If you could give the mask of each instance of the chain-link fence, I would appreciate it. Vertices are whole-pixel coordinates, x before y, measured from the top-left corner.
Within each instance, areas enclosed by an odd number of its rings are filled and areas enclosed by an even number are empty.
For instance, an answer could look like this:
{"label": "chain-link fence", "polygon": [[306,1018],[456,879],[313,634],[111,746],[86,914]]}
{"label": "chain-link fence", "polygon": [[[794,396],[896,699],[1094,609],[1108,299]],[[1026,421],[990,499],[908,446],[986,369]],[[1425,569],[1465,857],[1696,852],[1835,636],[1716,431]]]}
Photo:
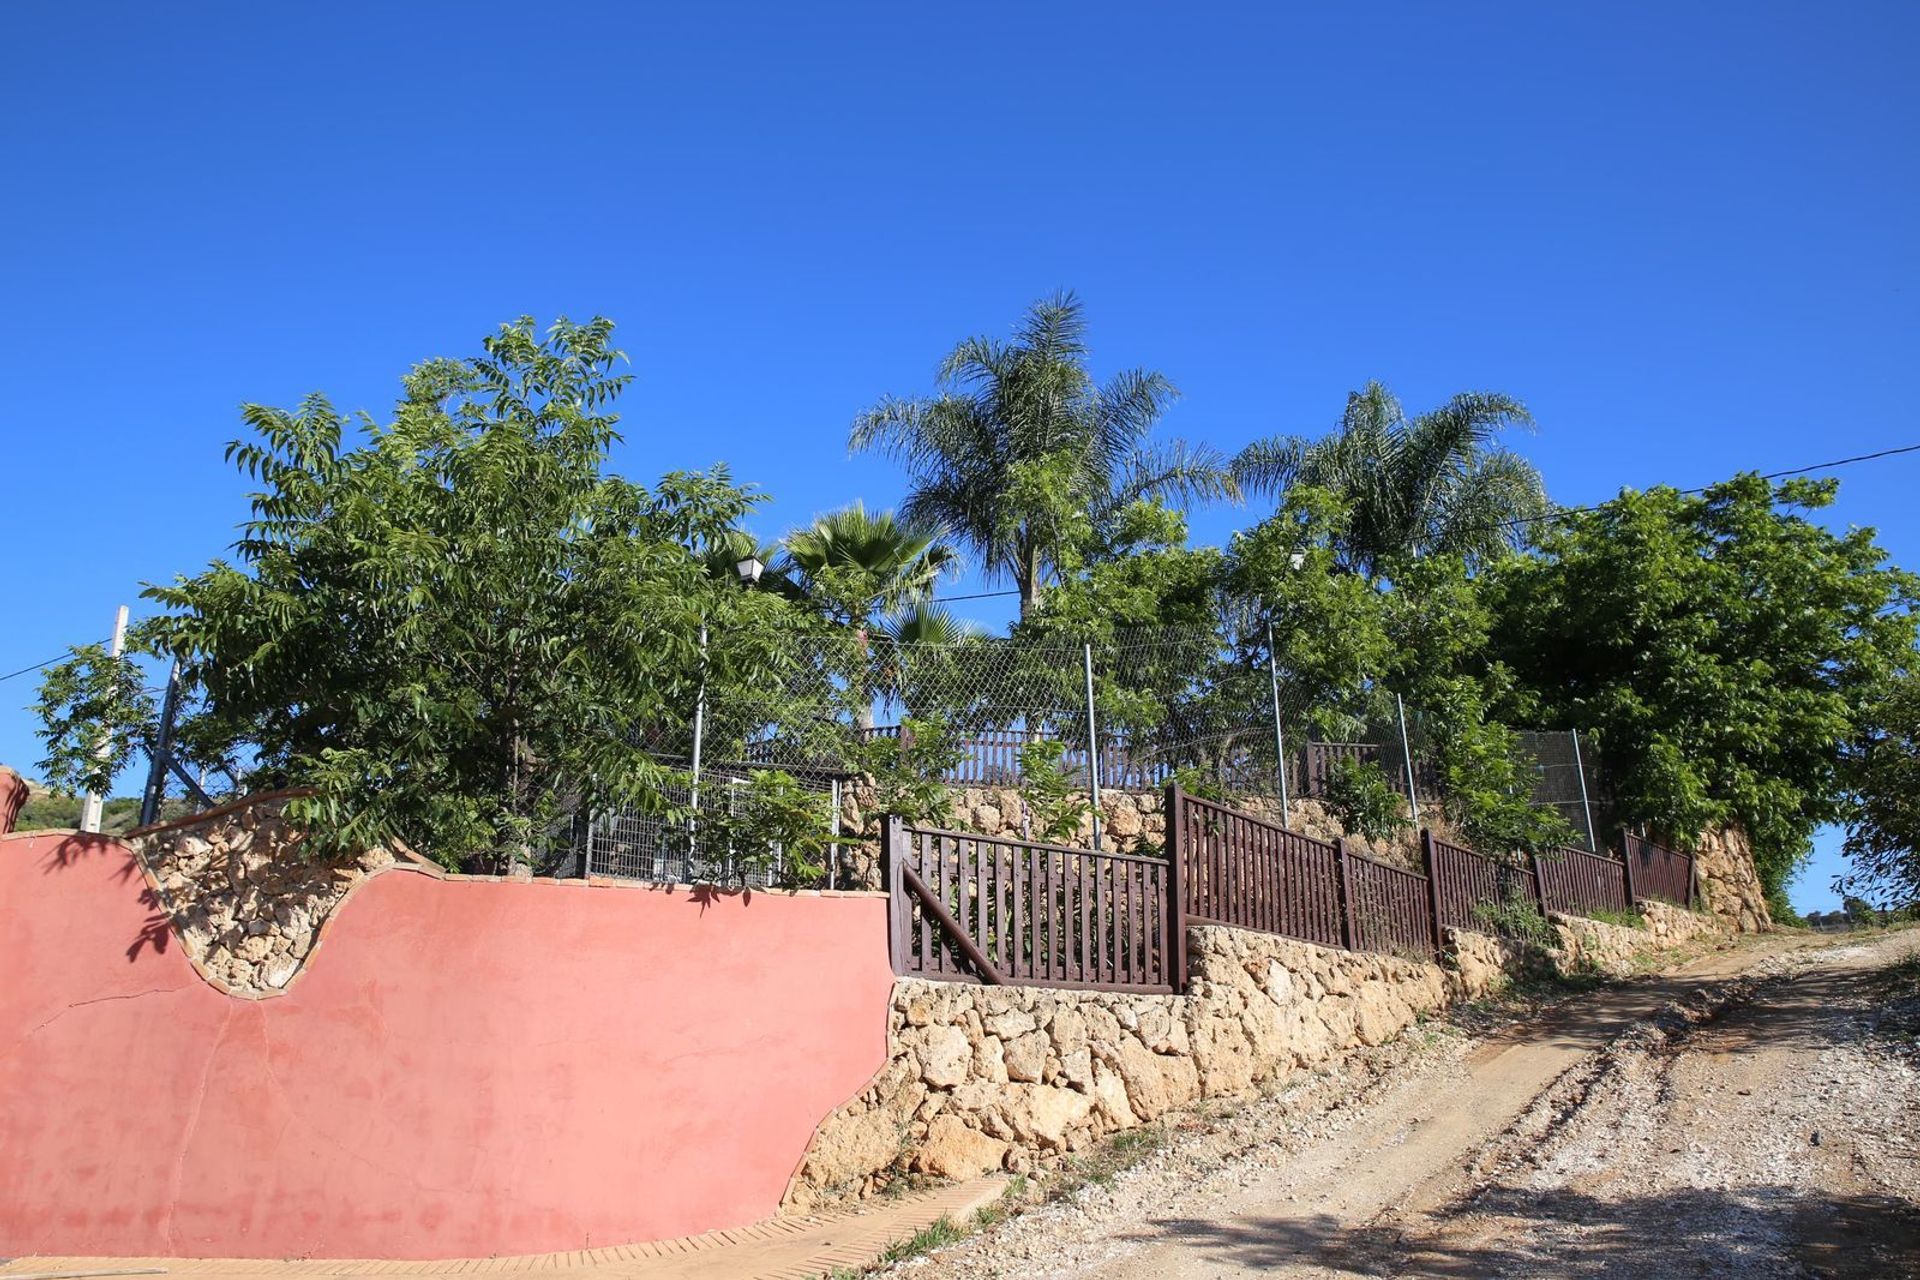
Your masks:
{"label": "chain-link fence", "polygon": [[603,876],[667,884],[715,884],[754,887],[798,887],[814,882],[816,877],[831,882],[838,860],[839,779],[810,777],[799,785],[814,798],[825,838],[824,847],[799,858],[779,841],[758,840],[755,807],[767,803],[753,785],[751,774],[733,768],[705,773],[698,784],[664,788],[659,806],[649,809],[623,808],[575,819],[570,826],[565,860],[552,867],[552,875]]}
{"label": "chain-link fence", "polygon": [[[1332,680],[1323,671],[1311,679],[1278,666],[1265,630],[1229,624],[1121,630],[1092,641],[973,636],[933,644],[859,633],[791,636],[774,659],[742,679],[722,679],[719,660],[682,743],[696,760],[849,777],[885,769],[889,754],[939,741],[918,757],[952,787],[1018,787],[1033,768],[1045,768],[1097,802],[1098,792],[1156,790],[1175,778],[1237,796],[1327,799],[1353,766],[1375,766],[1412,813],[1447,799],[1445,730],[1440,720],[1363,673]],[[1556,811],[1591,848],[1593,779],[1578,767],[1579,744],[1573,734],[1536,731],[1512,735],[1508,788]]]}
{"label": "chain-link fence", "polygon": [[[1423,818],[1448,797],[1442,722],[1365,673],[1302,675],[1278,664],[1265,626],[1231,615],[1220,623],[1112,631],[1090,641],[973,635],[930,643],[848,628],[744,639],[715,634],[705,648],[703,690],[692,706],[647,731],[642,744],[685,776],[685,785],[665,787],[648,810],[577,816],[550,837],[542,864],[549,874],[601,874],[660,881],[796,882],[789,851],[722,846],[754,828],[739,819],[757,774],[776,769],[820,799],[820,835],[805,852],[818,872],[828,872],[841,840],[839,791],[853,779],[882,772],[912,744],[938,737],[942,750],[918,753],[919,764],[933,760],[938,781],[957,787],[1020,787],[1032,768],[1044,768],[1098,805],[1099,792],[1157,790],[1175,778],[1231,796],[1328,800],[1354,766],[1375,766],[1410,813]],[[1594,808],[1602,790],[1575,734],[1532,731],[1513,734],[1514,786],[1532,785],[1531,802],[1554,809],[1587,847],[1596,849]],[[157,768],[154,796],[163,795],[168,771]]]}

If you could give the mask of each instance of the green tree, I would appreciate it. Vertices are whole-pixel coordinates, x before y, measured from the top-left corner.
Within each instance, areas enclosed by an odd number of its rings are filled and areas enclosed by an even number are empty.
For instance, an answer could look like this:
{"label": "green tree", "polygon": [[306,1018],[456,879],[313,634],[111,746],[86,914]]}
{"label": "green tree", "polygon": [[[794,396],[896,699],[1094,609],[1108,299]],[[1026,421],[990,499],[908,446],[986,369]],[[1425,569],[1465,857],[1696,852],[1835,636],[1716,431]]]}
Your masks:
{"label": "green tree", "polygon": [[1777,484],[1746,473],[1694,496],[1666,488],[1624,493],[1593,511],[1567,514],[1542,541],[1541,555],[1504,560],[1491,575],[1494,650],[1516,677],[1505,706],[1516,723],[1579,730],[1611,787],[1616,819],[1655,826],[1684,843],[1714,823],[1737,822],[1750,834],[1761,882],[1783,910],[1785,881],[1807,851],[1813,829],[1845,817],[1844,746],[1857,738],[1868,702],[1913,661],[1917,582],[1890,564],[1868,528],[1835,533],[1808,517],[1833,501],[1835,482],[1800,479]]}
{"label": "green tree", "polygon": [[1870,895],[1886,907],[1897,908],[1920,901],[1920,675],[1905,671],[1878,696],[1868,700],[1859,734],[1850,751],[1846,769],[1849,798],[1845,815],[1847,831],[1843,852],[1851,866],[1836,886],[1849,895]]}
{"label": "green tree", "polygon": [[1461,393],[1438,408],[1410,419],[1385,386],[1375,382],[1350,395],[1338,429],[1327,437],[1276,436],[1250,444],[1232,461],[1233,474],[1248,491],[1279,496],[1296,484],[1323,489],[1339,498],[1348,514],[1334,544],[1342,566],[1375,581],[1390,561],[1418,555],[1455,553],[1478,565],[1525,541],[1531,522],[1549,509],[1541,476],[1523,457],[1494,443],[1509,426],[1531,426],[1532,418],[1522,403],[1499,393]]}
{"label": "green tree", "polygon": [[[250,404],[243,415],[256,437],[229,445],[228,457],[260,485],[232,561],[144,593],[166,610],[133,630],[131,650],[178,657],[200,698],[187,735],[247,767],[251,784],[312,787],[288,808],[320,848],[356,848],[396,836],[453,865],[521,858],[573,806],[659,806],[673,771],[647,745],[690,719],[701,677],[746,685],[768,667],[787,604],[708,575],[703,559],[753,504],[724,474],[669,474],[651,491],[603,471],[617,421],[610,407],[626,383],[607,321],[558,322],[543,337],[526,318],[486,339],[479,357],[425,362],[409,374],[392,423],[358,422],[365,441],[348,448],[348,421],[317,395],[292,411]],[[71,778],[96,729],[61,692],[69,673],[57,668],[48,679],[49,777]],[[717,639],[702,651],[703,621]]]}
{"label": "green tree", "polygon": [[859,501],[819,517],[809,526],[787,535],[782,568],[787,579],[829,619],[851,628],[866,629],[881,615],[905,610],[928,601],[940,577],[955,567],[955,554],[942,540],[939,526],[899,519],[890,511],[869,514]]}
{"label": "green tree", "polygon": [[905,520],[939,524],[976,552],[987,575],[1008,580],[1018,589],[1023,614],[1033,607],[1048,582],[1071,570],[1095,541],[1138,499],[1159,498],[1178,504],[1233,495],[1238,491],[1222,460],[1210,450],[1172,441],[1155,445],[1149,438],[1176,390],[1162,374],[1135,368],[1099,384],[1089,372],[1082,305],[1069,293],[1032,305],[1009,342],[976,336],[956,346],[937,370],[938,393],[926,399],[887,398],[855,420],[851,435],[854,450],[880,449],[905,465],[911,490],[901,510]]}

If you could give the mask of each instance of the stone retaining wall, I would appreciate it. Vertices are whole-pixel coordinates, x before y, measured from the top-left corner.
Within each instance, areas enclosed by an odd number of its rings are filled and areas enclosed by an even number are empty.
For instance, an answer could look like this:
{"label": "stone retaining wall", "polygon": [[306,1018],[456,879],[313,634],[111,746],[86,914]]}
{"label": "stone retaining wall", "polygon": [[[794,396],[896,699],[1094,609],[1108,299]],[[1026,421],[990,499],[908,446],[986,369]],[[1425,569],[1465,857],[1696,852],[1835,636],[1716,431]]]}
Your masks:
{"label": "stone retaining wall", "polygon": [[382,847],[346,860],[309,860],[300,848],[301,836],[283,820],[284,795],[259,797],[145,830],[126,839],[157,891],[158,904],[178,934],[188,957],[207,978],[234,995],[257,996],[280,991],[298,973],[325,923],[346,894],[369,875],[395,864],[397,855]]}
{"label": "stone retaining wall", "polygon": [[1446,964],[1334,950],[1276,936],[1214,926],[1190,929],[1191,989],[1177,996],[957,984],[901,978],[889,1007],[889,1062],[867,1088],[831,1116],[816,1134],[787,1197],[794,1208],[878,1191],[905,1173],[966,1179],[997,1168],[1021,1173],[1204,1098],[1242,1096],[1264,1083],[1315,1067],[1357,1047],[1385,1043],[1417,1020],[1454,1002],[1485,997],[1528,969],[1629,972],[1637,955],[1721,931],[1710,917],[1654,904],[1641,930],[1559,915],[1552,920],[1559,947],[1544,953],[1476,933],[1450,931]]}
{"label": "stone retaining wall", "polygon": [[1724,933],[1727,927],[1716,917],[1649,900],[1639,907],[1644,926],[1632,928],[1575,915],[1555,913],[1549,920],[1557,937],[1556,964],[1563,972],[1597,972],[1620,978],[1638,971],[1649,950],[1680,946],[1704,937]]}
{"label": "stone retaining wall", "polygon": [[1769,907],[1754,864],[1749,840],[1745,832],[1736,826],[1707,831],[1700,839],[1694,852],[1696,873],[1703,902],[1708,910],[1738,932],[1758,932],[1772,928]]}

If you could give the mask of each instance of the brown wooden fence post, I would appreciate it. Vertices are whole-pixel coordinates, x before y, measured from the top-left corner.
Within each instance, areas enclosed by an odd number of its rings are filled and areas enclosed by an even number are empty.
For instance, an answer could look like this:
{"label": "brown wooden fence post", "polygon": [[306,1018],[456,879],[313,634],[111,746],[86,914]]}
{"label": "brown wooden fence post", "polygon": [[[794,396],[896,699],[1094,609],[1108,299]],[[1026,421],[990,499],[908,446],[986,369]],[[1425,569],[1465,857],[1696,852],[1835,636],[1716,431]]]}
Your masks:
{"label": "brown wooden fence post", "polygon": [[1444,951],[1444,931],[1442,921],[1441,896],[1436,863],[1430,830],[1423,827],[1420,831],[1420,842],[1422,857],[1428,880],[1428,896],[1431,915],[1433,945],[1436,956]]}
{"label": "brown wooden fence post", "polygon": [[1344,837],[1335,839],[1338,894],[1342,908],[1341,931],[1343,948],[1350,950],[1356,949],[1356,908],[1353,898],[1349,856]]}
{"label": "brown wooden fence post", "polygon": [[888,813],[883,819],[882,855],[884,876],[888,888],[889,954],[894,973],[898,975],[906,973],[908,934],[911,906],[905,887],[904,873],[909,841],[903,816]]}
{"label": "brown wooden fence post", "polygon": [[1632,836],[1623,829],[1621,835],[1622,862],[1627,906],[1628,911],[1633,910],[1637,902],[1633,873],[1633,864],[1635,852]]}
{"label": "brown wooden fence post", "polygon": [[1177,783],[1168,783],[1163,803],[1167,865],[1166,875],[1168,898],[1165,911],[1168,933],[1164,950],[1167,961],[1167,981],[1175,993],[1185,992],[1187,985],[1187,953],[1183,866],[1186,854],[1182,837],[1185,816],[1183,793]]}
{"label": "brown wooden fence post", "polygon": [[1528,853],[1528,859],[1535,881],[1537,903],[1543,920],[1548,917],[1551,909],[1547,882],[1542,872],[1539,856],[1535,853]]}

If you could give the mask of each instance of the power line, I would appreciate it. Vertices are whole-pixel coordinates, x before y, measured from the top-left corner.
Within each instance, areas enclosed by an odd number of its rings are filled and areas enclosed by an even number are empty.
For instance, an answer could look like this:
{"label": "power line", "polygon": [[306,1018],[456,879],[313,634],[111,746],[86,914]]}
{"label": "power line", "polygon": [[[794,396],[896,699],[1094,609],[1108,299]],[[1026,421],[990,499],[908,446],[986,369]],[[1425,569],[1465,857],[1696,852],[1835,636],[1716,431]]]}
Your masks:
{"label": "power line", "polygon": [[63,654],[41,662],[4,675],[0,675],[0,682],[35,672],[64,659],[67,655]]}
{"label": "power line", "polygon": [[[1770,481],[1838,467],[1920,452],[1920,443],[1916,443],[1762,474],[1758,479]],[[1582,506],[1560,507],[1538,516],[1518,517],[1483,526],[1471,527],[1464,531],[1514,528],[1579,514],[1595,512],[1605,508],[1606,502]],[[1727,481],[1718,481],[1710,484],[1674,490],[1684,496],[1698,495]]]}
{"label": "power line", "polygon": [[[1838,467],[1920,452],[1920,442],[1762,474],[1758,478],[1770,481]],[[1515,529],[1534,524],[1601,510],[1607,503],[1558,508],[1537,516],[1512,518],[1481,526],[1467,526],[1459,532]],[[1018,595],[1018,589],[1010,589],[933,598],[932,604]],[[1683,495],[1698,495],[1725,481],[1675,491]]]}
{"label": "power line", "polygon": [[931,599],[930,603],[941,603],[968,600],[1011,596],[1020,594],[1017,588],[1004,590],[991,591],[967,594],[936,597]]}

